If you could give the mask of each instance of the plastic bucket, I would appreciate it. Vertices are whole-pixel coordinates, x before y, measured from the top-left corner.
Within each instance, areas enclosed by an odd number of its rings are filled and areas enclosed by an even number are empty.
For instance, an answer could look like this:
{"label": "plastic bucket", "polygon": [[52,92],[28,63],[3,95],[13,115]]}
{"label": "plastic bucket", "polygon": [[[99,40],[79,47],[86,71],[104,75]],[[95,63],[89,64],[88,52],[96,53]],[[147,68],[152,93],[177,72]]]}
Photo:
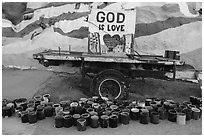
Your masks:
{"label": "plastic bucket", "polygon": [[146,100],[145,98],[145,106],[150,106],[150,102],[152,102],[152,99],[147,98]]}
{"label": "plastic bucket", "polygon": [[172,122],[176,122],[177,112],[175,110],[171,109],[168,111],[168,120]]}
{"label": "plastic bucket", "polygon": [[155,124],[159,124],[159,113],[157,112],[152,112],[151,115],[151,123]]}
{"label": "plastic bucket", "polygon": [[185,108],[185,110],[184,108],[182,112],[186,114],[186,121],[189,121],[191,119],[192,115],[192,110],[188,108]]}
{"label": "plastic bucket", "polygon": [[140,115],[140,123],[143,124],[148,124],[149,122],[149,112],[141,112]]}
{"label": "plastic bucket", "polygon": [[130,118],[133,120],[139,120],[139,118],[140,114],[139,109],[135,108],[132,108],[130,112]]}
{"label": "plastic bucket", "polygon": [[121,112],[120,116],[121,118],[120,119],[121,123],[125,125],[129,124],[130,116],[129,118],[129,113],[127,112]]}
{"label": "plastic bucket", "polygon": [[73,117],[73,125],[76,126],[77,124],[77,120],[82,117],[79,115],[81,114],[74,114]]}
{"label": "plastic bucket", "polygon": [[99,126],[99,117],[95,115],[93,116],[91,116],[91,122],[90,126],[93,128],[98,128]]}
{"label": "plastic bucket", "polygon": [[85,131],[86,129],[86,119],[82,118],[78,119],[77,120],[77,130],[80,131]]}
{"label": "plastic bucket", "polygon": [[46,106],[44,109],[44,113],[45,117],[52,117],[53,115],[53,108],[50,106]]}
{"label": "plastic bucket", "polygon": [[45,119],[44,108],[42,105],[38,105],[37,110],[37,118],[38,120],[42,120]]}
{"label": "plastic bucket", "polygon": [[64,119],[62,115],[59,115],[55,116],[55,128],[62,128],[63,126],[63,121]]}
{"label": "plastic bucket", "polygon": [[73,120],[72,115],[65,115],[64,117],[63,126],[67,128],[72,127],[73,124]]}
{"label": "plastic bucket", "polygon": [[30,124],[36,123],[37,121],[37,113],[34,111],[30,111],[32,112],[28,112],[28,120]]}
{"label": "plastic bucket", "polygon": [[90,120],[91,115],[89,113],[85,113],[81,115],[81,119],[82,118],[86,119],[86,123],[88,127],[89,126],[91,122],[90,123],[91,119]]}
{"label": "plastic bucket", "polygon": [[109,127],[114,128],[118,127],[118,116],[116,115],[111,115],[109,119]]}
{"label": "plastic bucket", "polygon": [[42,96],[40,95],[36,95],[38,96],[34,96],[34,100],[37,101],[42,101]]}
{"label": "plastic bucket", "polygon": [[176,121],[178,125],[185,125],[186,123],[186,114],[184,113],[177,113],[177,120]]}
{"label": "plastic bucket", "polygon": [[100,117],[101,119],[100,123],[101,127],[102,128],[108,128],[109,122],[109,116],[105,115],[103,115]]}
{"label": "plastic bucket", "polygon": [[22,111],[21,114],[21,122],[24,123],[25,123],[29,122],[28,117],[28,112],[26,111]]}
{"label": "plastic bucket", "polygon": [[193,108],[191,109],[192,111],[192,117],[194,120],[198,120],[200,116],[200,110],[197,108]]}
{"label": "plastic bucket", "polygon": [[50,94],[44,94],[43,97],[43,101],[48,102],[50,102]]}

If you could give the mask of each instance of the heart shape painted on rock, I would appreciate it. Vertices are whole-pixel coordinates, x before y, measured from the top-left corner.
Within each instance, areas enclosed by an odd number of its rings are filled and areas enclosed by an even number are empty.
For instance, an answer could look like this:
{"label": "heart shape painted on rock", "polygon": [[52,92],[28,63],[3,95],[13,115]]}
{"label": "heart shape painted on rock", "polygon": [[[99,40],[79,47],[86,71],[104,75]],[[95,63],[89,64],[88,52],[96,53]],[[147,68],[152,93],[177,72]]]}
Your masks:
{"label": "heart shape painted on rock", "polygon": [[106,46],[110,49],[112,49],[116,47],[116,46],[121,44],[122,43],[121,40],[120,36],[118,34],[116,35],[111,36],[110,34],[105,34],[103,37],[104,42]]}

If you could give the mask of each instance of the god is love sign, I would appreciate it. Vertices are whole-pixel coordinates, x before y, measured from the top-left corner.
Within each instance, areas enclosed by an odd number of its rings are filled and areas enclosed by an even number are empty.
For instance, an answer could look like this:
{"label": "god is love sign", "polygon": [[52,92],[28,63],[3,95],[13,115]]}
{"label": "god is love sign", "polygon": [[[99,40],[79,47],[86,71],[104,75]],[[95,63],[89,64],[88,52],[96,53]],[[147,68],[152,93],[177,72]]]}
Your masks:
{"label": "god is love sign", "polygon": [[124,36],[122,35],[130,34],[134,34],[135,32],[136,15],[136,11],[135,10],[123,11],[124,10],[118,11],[110,11],[98,9],[93,9],[95,10],[92,10],[89,16],[89,32],[92,33],[98,33],[100,38],[100,44],[103,50],[108,50],[103,48],[105,47],[106,48],[113,48],[118,44],[120,44],[120,42],[117,42]]}

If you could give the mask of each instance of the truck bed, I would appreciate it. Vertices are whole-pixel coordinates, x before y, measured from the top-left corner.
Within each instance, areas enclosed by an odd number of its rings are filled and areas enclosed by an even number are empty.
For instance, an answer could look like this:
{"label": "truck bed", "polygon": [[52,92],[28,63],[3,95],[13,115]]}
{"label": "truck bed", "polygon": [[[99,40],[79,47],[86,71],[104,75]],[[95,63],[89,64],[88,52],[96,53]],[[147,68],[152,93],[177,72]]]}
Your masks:
{"label": "truck bed", "polygon": [[143,55],[134,55],[118,54],[100,54],[102,55],[96,54],[91,54],[84,52],[72,52],[66,51],[52,50],[48,50],[39,53],[33,54],[33,58],[39,60],[45,60],[49,61],[53,60],[58,61],[79,61],[96,62],[104,62],[127,63],[145,63],[156,64],[173,65],[174,63],[177,65],[183,65],[183,62],[182,62],[178,60],[171,59],[162,57],[162,56]]}

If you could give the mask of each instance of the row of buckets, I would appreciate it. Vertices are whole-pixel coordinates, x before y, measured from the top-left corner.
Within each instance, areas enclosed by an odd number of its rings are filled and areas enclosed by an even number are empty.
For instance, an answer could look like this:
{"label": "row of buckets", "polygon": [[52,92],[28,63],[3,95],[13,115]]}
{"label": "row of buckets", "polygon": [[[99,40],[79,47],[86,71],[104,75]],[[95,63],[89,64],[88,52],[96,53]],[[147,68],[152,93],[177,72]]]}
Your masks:
{"label": "row of buckets", "polygon": [[19,118],[21,118],[21,123],[28,123],[32,124],[47,117],[54,117],[54,126],[57,128],[77,126],[76,127],[78,131],[85,131],[88,126],[95,128],[101,127],[102,128],[115,128],[122,124],[127,125],[129,124],[130,120],[134,121],[138,121],[142,124],[159,124],[162,120],[166,120],[177,123],[179,125],[185,125],[187,120],[188,121],[192,119],[196,120],[200,119],[202,114],[202,99],[197,97],[191,96],[189,97],[189,101],[185,101],[181,103],[175,102],[173,100],[169,100],[156,98],[147,98],[143,101],[129,100],[104,100],[97,96],[94,96],[90,98],[81,98],[78,100],[65,100],[58,103],[51,102],[49,94],[35,96],[33,99],[28,100],[25,98],[21,98],[11,101],[7,99],[3,99],[2,104],[2,117],[10,117],[14,115]]}

